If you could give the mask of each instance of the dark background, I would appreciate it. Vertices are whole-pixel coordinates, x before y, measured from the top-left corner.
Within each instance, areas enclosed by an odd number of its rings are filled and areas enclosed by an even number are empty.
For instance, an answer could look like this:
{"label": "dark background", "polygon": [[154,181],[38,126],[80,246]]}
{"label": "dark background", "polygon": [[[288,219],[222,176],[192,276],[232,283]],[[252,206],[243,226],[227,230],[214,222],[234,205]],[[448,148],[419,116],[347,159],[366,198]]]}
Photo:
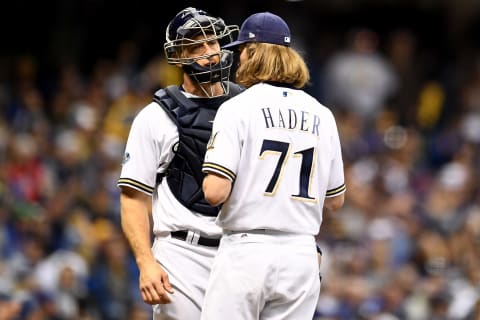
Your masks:
{"label": "dark background", "polygon": [[5,2],[0,14],[0,32],[3,45],[0,54],[5,66],[18,55],[27,54],[34,55],[42,68],[54,68],[64,62],[76,62],[87,72],[93,61],[103,57],[109,58],[114,55],[120,43],[125,40],[133,40],[141,49],[142,59],[146,60],[162,51],[165,29],[170,19],[180,10],[187,6],[193,6],[204,9],[213,15],[223,17],[227,23],[240,25],[244,18],[255,12],[268,11],[281,15],[291,26],[294,45],[301,46],[309,59],[322,58],[344,41],[349,29],[359,26],[370,27],[379,33],[382,41],[391,31],[400,28],[407,28],[414,32],[418,39],[420,48],[434,51],[437,59],[442,60],[456,58],[460,55],[468,55],[471,50],[478,48],[480,27],[479,16],[480,6],[478,1],[448,1],[356,0],[327,1],[323,0],[287,1],[272,0],[228,1],[177,1],[168,3],[163,1],[114,1],[104,0],[34,1],[18,0]]}

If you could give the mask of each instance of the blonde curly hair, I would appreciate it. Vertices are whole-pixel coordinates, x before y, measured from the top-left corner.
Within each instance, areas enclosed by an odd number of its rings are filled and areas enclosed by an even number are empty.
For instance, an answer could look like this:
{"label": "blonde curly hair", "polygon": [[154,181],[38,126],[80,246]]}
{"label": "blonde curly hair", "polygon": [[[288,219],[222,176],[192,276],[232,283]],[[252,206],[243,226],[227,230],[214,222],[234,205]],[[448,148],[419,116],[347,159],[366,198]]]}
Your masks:
{"label": "blonde curly hair", "polygon": [[285,83],[299,89],[303,88],[310,81],[310,75],[306,63],[299,53],[292,48],[284,46],[267,43],[249,42],[239,47],[240,52],[246,50],[247,57],[246,61],[242,62],[239,66],[236,72],[236,82],[247,87],[249,87],[257,83],[267,81],[272,82]]}

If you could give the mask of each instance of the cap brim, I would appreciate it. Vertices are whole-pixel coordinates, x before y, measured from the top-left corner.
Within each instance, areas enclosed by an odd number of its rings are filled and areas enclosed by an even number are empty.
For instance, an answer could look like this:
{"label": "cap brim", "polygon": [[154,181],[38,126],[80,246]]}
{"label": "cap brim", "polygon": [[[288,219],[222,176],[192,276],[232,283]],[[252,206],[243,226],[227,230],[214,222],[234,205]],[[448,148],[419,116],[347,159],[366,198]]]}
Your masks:
{"label": "cap brim", "polygon": [[237,40],[223,46],[222,48],[234,48],[238,46],[247,42],[249,41],[243,40]]}

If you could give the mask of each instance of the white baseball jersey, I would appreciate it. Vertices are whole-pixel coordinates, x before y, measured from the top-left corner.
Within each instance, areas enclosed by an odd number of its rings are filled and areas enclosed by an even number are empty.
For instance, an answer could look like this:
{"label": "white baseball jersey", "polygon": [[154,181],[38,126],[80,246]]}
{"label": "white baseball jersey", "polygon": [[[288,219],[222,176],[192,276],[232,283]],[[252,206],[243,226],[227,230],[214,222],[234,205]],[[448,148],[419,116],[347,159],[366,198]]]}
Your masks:
{"label": "white baseball jersey", "polygon": [[215,237],[221,235],[221,230],[215,223],[215,217],[204,216],[191,211],[182,205],[171,192],[165,179],[156,187],[156,174],[165,172],[174,155],[173,150],[179,139],[178,131],[176,125],[156,102],[152,102],[140,111],[135,118],[132,124],[126,146],[124,158],[118,186],[127,186],[153,196],[152,204],[153,218],[153,231],[155,235],[169,235],[170,231],[183,230],[196,230],[208,236]]}
{"label": "white baseball jersey", "polygon": [[[154,256],[168,274],[175,292],[171,297],[172,303],[153,306],[153,319],[199,319],[210,272],[211,267],[217,248],[197,245],[170,237],[170,231],[189,230],[199,231],[206,236],[220,237],[222,231],[215,223],[215,217],[207,217],[191,211],[182,205],[175,197],[170,190],[165,177],[157,187],[156,182],[157,173],[164,173],[174,156],[174,149],[179,140],[178,130],[176,125],[170,118],[161,106],[156,103],[152,102],[140,111],[135,118],[132,124],[126,146],[122,169],[118,182],[118,186],[128,186],[152,196],[153,232],[156,236],[152,249]],[[184,92],[187,97],[191,96]]]}
{"label": "white baseball jersey", "polygon": [[343,164],[340,143],[336,123],[332,112],[304,91],[260,83],[224,103],[217,112],[203,167],[203,172],[214,172],[227,178],[234,182],[230,197],[223,205],[216,222],[226,230],[237,231],[259,229],[266,229],[314,235],[318,234],[322,220],[322,211],[324,198],[338,195],[345,191]]}

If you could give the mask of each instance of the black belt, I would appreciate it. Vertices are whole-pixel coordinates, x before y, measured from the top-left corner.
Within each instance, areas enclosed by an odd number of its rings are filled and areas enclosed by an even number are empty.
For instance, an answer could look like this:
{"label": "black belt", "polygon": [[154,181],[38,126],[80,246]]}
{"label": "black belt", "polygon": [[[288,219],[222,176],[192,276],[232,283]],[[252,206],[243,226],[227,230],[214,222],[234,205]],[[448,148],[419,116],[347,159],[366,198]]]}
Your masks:
{"label": "black belt", "polygon": [[176,232],[171,232],[171,236],[174,238],[192,243],[210,247],[218,247],[220,243],[220,239],[202,237],[198,237],[198,240],[195,241],[194,239],[188,239],[188,231],[174,231]]}

